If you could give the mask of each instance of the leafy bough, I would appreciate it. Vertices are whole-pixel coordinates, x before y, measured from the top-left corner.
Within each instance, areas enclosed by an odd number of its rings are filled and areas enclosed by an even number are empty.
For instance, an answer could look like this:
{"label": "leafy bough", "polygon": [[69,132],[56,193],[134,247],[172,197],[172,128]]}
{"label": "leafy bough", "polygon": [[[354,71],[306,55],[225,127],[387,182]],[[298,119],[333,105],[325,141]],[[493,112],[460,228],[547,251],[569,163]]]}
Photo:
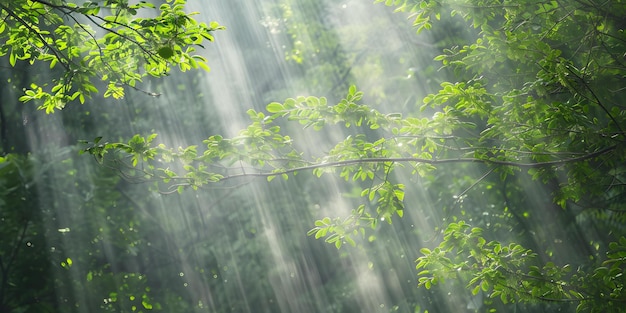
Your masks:
{"label": "leafy bough", "polygon": [[[277,177],[285,178],[308,170],[318,177],[326,173],[336,172],[347,181],[371,181],[371,187],[363,189],[361,195],[371,202],[376,200],[375,212],[368,212],[364,206],[355,209],[351,217],[344,219],[320,219],[310,234],[319,237],[331,236],[329,241],[340,247],[343,241],[352,243],[350,236],[362,231],[362,223],[374,228],[380,219],[391,223],[393,215],[403,216],[404,184],[391,182],[390,175],[398,167],[409,167],[413,174],[425,175],[439,165],[454,163],[483,163],[505,174],[520,169],[538,170],[591,160],[615,151],[618,147],[614,145],[586,153],[558,151],[524,151],[506,147],[491,147],[482,145],[484,137],[460,138],[456,133],[460,130],[473,129],[475,125],[456,116],[436,113],[433,118],[404,118],[399,114],[385,114],[359,103],[363,94],[352,86],[344,99],[334,106],[328,105],[325,98],[303,97],[288,99],[283,103],[269,103],[267,113],[248,110],[251,124],[232,139],[214,135],[204,140],[204,151],[199,151],[198,146],[174,149],[155,143],[156,133],[144,138],[137,134],[127,143],[104,143],[98,138],[82,151],[91,154],[101,163],[114,168],[129,180],[154,181],[161,193],[182,192],[187,188],[197,189],[231,181],[259,178],[265,178],[269,181]],[[334,146],[327,154],[320,156],[306,155],[295,146],[291,137],[284,134],[276,121],[285,119],[319,130],[329,125],[339,124],[346,128],[370,129],[384,136],[372,139],[365,135],[349,136]],[[533,155],[541,155],[541,161],[533,161]]]}
{"label": "leafy bough", "polygon": [[[204,40],[213,41],[213,31],[225,29],[216,22],[200,23],[191,18],[195,13],[184,12],[185,0],[167,0],[157,8],[151,3],[144,1],[133,4],[120,0],[107,0],[103,3],[86,1],[79,4],[68,1],[17,0],[0,3],[0,37],[5,42],[0,47],[0,56],[9,55],[9,65],[14,66],[20,61],[48,63],[50,69],[61,67],[61,73],[56,72],[51,84],[48,79],[43,83],[32,82],[19,99],[23,102],[34,101],[48,113],[64,108],[67,103],[76,100],[82,103],[98,91],[98,79],[106,85],[104,97],[123,98],[127,87],[158,97],[158,93],[142,90],[138,85],[146,76],[159,77],[167,75],[173,66],[178,66],[183,71],[195,68],[209,69],[205,57],[193,53],[197,47],[203,47]],[[156,17],[136,18],[140,11]],[[110,14],[103,14],[104,9],[110,10]]]}
{"label": "leafy bough", "polygon": [[[229,185],[236,186],[256,178],[264,178],[269,181],[279,177],[286,178],[307,171],[319,176],[335,173],[347,181],[370,183],[359,193],[366,203],[356,207],[348,217],[325,217],[316,221],[308,235],[323,239],[338,248],[345,244],[356,245],[356,236],[365,236],[366,228],[375,228],[381,220],[391,224],[393,219],[404,215],[405,186],[390,175],[398,168],[409,168],[413,175],[427,175],[439,166],[452,163],[482,163],[491,169],[472,186],[496,170],[503,176],[525,169],[534,174],[547,169],[560,169],[576,163],[589,162],[609,156],[621,148],[615,144],[584,153],[576,151],[525,150],[506,145],[488,146],[483,144],[499,125],[490,125],[490,132],[469,132],[477,135],[461,137],[457,133],[474,130],[477,126],[452,108],[447,107],[430,118],[403,117],[399,114],[384,114],[360,103],[363,93],[352,86],[344,99],[335,105],[328,105],[325,98],[299,97],[269,104],[266,112],[248,111],[251,123],[232,139],[214,135],[206,139],[202,151],[196,146],[174,149],[155,143],[156,133],[146,137],[136,135],[128,143],[109,143],[97,138],[81,152],[92,154],[99,163],[113,168],[129,181],[154,181],[154,186],[162,193],[182,192],[187,188],[195,189]],[[499,297],[503,302],[562,299],[566,301],[579,301],[582,308],[593,302],[592,296],[574,287],[577,282],[589,284],[595,280],[580,273],[569,275],[569,266],[559,267],[551,263],[541,266],[533,264],[534,253],[516,244],[509,245],[495,241],[487,242],[480,229],[458,221],[447,226],[442,244],[433,250],[422,249],[423,256],[417,260],[417,269],[424,269],[420,274],[420,285],[428,288],[448,278],[454,278],[459,272],[468,273],[472,292],[489,292],[490,297]],[[352,135],[339,142],[323,156],[309,155],[298,149],[289,135],[284,134],[279,121],[296,123],[319,130],[335,125],[345,128],[359,128],[361,135]],[[622,299],[623,294],[603,298],[608,305]],[[624,258],[611,259],[611,266],[621,268]],[[451,255],[471,255],[471,260],[456,261]],[[363,135],[365,129],[381,136]],[[523,281],[519,287],[510,282],[519,280]],[[621,280],[610,283],[624,284]]]}

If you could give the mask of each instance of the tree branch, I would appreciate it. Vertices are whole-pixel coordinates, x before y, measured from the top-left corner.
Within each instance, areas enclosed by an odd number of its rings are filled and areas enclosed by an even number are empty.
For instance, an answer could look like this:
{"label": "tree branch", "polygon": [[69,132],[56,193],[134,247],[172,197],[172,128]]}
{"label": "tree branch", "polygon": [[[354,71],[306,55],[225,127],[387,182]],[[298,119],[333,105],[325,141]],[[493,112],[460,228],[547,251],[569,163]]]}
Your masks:
{"label": "tree branch", "polygon": [[0,2],[0,7],[6,11],[8,15],[9,15],[15,19],[24,26],[40,40],[42,44],[52,52],[66,70],[67,72],[71,72],[70,64],[71,62],[70,58],[62,54],[49,44],[47,43],[45,39],[40,32],[35,29],[28,23],[20,17],[7,7]]}
{"label": "tree branch", "polygon": [[540,168],[561,165],[569,163],[573,163],[591,159],[615,150],[618,146],[614,145],[603,149],[578,157],[564,159],[551,161],[532,163],[526,163],[489,159],[467,158],[443,159],[430,159],[409,157],[389,158],[371,158],[347,160],[313,164],[305,166],[281,170],[274,172],[264,172],[250,173],[250,172],[226,176],[219,181],[242,177],[268,177],[321,168],[343,167],[360,164],[388,162],[411,162],[428,164],[465,163],[480,163],[501,166],[510,166],[522,168]]}

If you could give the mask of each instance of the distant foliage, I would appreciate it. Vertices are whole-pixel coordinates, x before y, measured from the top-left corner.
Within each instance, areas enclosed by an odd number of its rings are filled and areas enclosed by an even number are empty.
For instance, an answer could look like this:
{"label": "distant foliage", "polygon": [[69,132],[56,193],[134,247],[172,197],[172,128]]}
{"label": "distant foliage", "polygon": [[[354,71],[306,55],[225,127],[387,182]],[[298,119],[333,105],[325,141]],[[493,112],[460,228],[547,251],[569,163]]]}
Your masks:
{"label": "distant foliage", "polygon": [[[37,209],[37,192],[32,187],[35,183],[35,167],[32,161],[25,157],[14,155],[8,155],[0,158],[0,213],[0,220],[2,224],[0,228],[0,238],[3,238],[0,249],[0,311],[10,313],[12,308],[18,308],[22,310],[45,311],[49,308],[46,303],[37,303],[31,299],[49,297],[54,291],[54,280],[48,274],[51,257],[44,248],[47,234],[41,223],[42,215]],[[38,286],[35,288],[24,288],[24,286]]]}

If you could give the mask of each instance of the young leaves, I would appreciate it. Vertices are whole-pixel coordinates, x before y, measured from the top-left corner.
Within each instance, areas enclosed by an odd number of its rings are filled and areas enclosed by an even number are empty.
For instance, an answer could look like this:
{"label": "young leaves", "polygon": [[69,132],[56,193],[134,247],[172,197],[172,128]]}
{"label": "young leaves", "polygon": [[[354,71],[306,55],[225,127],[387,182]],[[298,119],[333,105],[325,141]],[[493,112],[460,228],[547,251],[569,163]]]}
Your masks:
{"label": "young leaves", "polygon": [[[19,101],[36,101],[48,114],[61,109],[68,103],[77,99],[82,103],[93,94],[99,92],[96,82],[102,80],[106,85],[104,97],[122,98],[128,89],[142,90],[138,86],[146,76],[161,77],[167,75],[172,66],[177,66],[183,71],[199,67],[208,70],[206,58],[194,54],[196,47],[202,47],[205,40],[213,41],[212,32],[225,28],[214,21],[209,24],[199,23],[191,17],[196,13],[186,13],[184,0],[168,0],[157,9],[152,4],[142,1],[132,5],[106,1],[104,5],[89,1],[80,5],[64,2],[55,3],[26,0],[17,0],[0,5],[0,16],[5,22],[0,29],[0,36],[5,42],[0,49],[0,56],[9,54],[9,65],[15,66],[18,61],[39,62],[48,62],[50,68],[62,68],[58,76],[41,83],[33,82]],[[144,15],[157,15],[151,18],[137,17],[140,10],[155,11]],[[110,15],[102,14],[100,8],[107,8]],[[55,29],[51,33],[45,29]],[[151,95],[157,94],[143,91]]]}

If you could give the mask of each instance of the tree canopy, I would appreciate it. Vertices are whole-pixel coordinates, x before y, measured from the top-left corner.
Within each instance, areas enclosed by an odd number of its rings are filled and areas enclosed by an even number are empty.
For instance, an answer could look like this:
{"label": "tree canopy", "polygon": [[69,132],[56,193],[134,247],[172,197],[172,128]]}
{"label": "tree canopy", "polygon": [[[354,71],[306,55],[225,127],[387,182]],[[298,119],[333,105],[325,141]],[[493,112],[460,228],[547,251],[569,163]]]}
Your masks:
{"label": "tree canopy", "polygon": [[[423,254],[416,261],[419,288],[432,289],[446,283],[459,283],[476,295],[486,295],[485,306],[504,311],[507,304],[547,302],[565,306],[574,304],[578,312],[620,312],[626,300],[624,270],[626,266],[626,237],[624,200],[626,196],[626,118],[624,84],[626,77],[626,3],[622,1],[468,0],[375,0],[409,14],[417,32],[435,32],[440,27],[461,23],[466,29],[466,38],[441,38],[442,52],[433,59],[450,75],[437,90],[416,101],[418,109],[408,112],[385,112],[363,102],[369,92],[350,85],[336,104],[321,95],[296,96],[267,104],[263,110],[248,109],[249,125],[232,137],[214,134],[199,143],[173,148],[158,142],[158,134],[139,134],[123,142],[106,135],[82,144],[81,154],[90,154],[104,168],[113,168],[125,181],[150,183],[162,195],[237,186],[258,178],[266,181],[298,179],[310,173],[319,179],[336,174],[358,190],[359,202],[348,216],[326,216],[310,222],[309,235],[345,250],[362,244],[380,224],[394,224],[427,197],[440,199],[439,216],[433,216],[432,241],[417,249]],[[63,1],[26,0],[0,3],[0,36],[5,40],[0,55],[9,57],[9,64],[47,62],[57,76],[47,83],[32,82],[20,98],[22,102],[35,101],[49,113],[77,99],[80,103],[103,87],[105,96],[119,98],[148,76],[166,76],[174,65],[183,71],[199,67],[208,69],[205,58],[192,53],[206,40],[213,41],[212,32],[224,28],[215,22],[208,25],[196,21],[184,9],[185,0],[167,1],[158,7],[143,1],[130,6],[126,1],[85,2],[79,5]],[[299,141],[301,128],[322,132],[337,129],[351,134],[330,145],[328,151],[306,149],[307,143]],[[311,57],[304,42],[298,40],[286,58],[299,64]],[[16,175],[13,157],[4,157],[1,176]],[[567,240],[579,242],[577,251],[569,251],[558,243]],[[510,232],[519,233],[519,241],[503,241],[501,235]],[[473,166],[481,173],[475,178],[465,174]],[[540,186],[532,196],[525,190],[532,184]],[[139,17],[145,8],[156,17]],[[296,20],[290,29],[295,39]]]}
{"label": "tree canopy", "polygon": [[[147,9],[155,9],[155,5],[144,0],[132,5],[126,0],[115,0],[100,2],[85,1],[81,3],[62,1],[19,0],[0,3],[3,22],[0,27],[0,35],[4,42],[0,51],[0,56],[8,55],[10,65],[14,67],[17,61],[46,62],[51,70],[60,66],[60,75],[49,82],[32,82],[20,100],[26,102],[38,99],[40,107],[50,113],[57,109],[62,109],[69,101],[78,100],[83,104],[86,98],[104,88],[104,97],[122,98],[127,88],[143,91],[138,84],[147,76],[162,77],[169,73],[172,65],[179,66],[182,71],[200,67],[208,70],[205,57],[194,54],[195,48],[202,47],[204,40],[213,41],[212,31],[223,29],[216,21],[208,24],[196,22],[184,9],[185,1],[168,1],[146,15],[151,17],[139,17]],[[148,91],[144,91],[155,96],[159,95]]]}

